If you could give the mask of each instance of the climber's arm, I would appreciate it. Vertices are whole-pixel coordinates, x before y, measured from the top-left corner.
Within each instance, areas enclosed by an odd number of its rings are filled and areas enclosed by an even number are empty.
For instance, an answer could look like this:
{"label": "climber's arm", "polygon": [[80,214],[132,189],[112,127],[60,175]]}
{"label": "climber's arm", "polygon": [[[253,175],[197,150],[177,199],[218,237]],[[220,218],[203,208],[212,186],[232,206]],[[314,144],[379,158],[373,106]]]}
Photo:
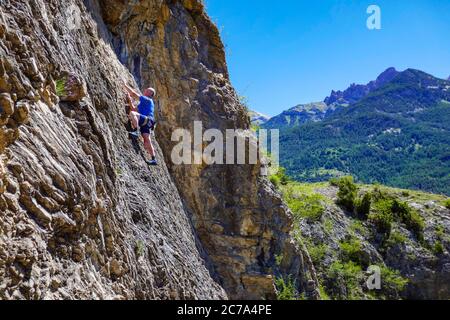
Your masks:
{"label": "climber's arm", "polygon": [[140,94],[125,83],[124,82],[124,87],[127,92],[131,98],[134,98],[135,100],[139,100],[140,96]]}
{"label": "climber's arm", "polygon": [[130,108],[130,112],[136,112],[137,110],[138,109],[134,106],[132,98],[130,94],[131,93],[127,93],[127,102]]}

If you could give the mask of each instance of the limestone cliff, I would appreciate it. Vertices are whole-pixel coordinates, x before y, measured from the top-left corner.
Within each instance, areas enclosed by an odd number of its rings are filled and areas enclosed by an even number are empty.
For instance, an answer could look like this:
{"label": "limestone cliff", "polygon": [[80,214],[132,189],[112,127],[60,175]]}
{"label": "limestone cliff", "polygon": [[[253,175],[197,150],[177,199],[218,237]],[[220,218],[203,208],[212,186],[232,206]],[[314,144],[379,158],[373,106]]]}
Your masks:
{"label": "limestone cliff", "polygon": [[[259,176],[260,166],[174,166],[170,160],[172,130],[179,127],[191,130],[195,120],[201,120],[206,128],[249,128],[249,119],[229,82],[223,47],[216,27],[211,23],[199,1],[146,0],[142,1],[50,0],[1,0],[0,28],[0,299],[117,298],[142,299],[172,299],[275,298],[274,276],[295,276],[299,290],[312,295],[316,286],[314,271],[307,253],[294,245],[289,235],[291,224],[289,212],[267,181]],[[140,87],[153,85],[158,91],[158,128],[156,136],[167,164],[152,169],[146,166],[142,146],[131,143],[125,130],[126,118],[121,82],[124,78]],[[70,10],[80,11],[79,20],[74,19]]]}

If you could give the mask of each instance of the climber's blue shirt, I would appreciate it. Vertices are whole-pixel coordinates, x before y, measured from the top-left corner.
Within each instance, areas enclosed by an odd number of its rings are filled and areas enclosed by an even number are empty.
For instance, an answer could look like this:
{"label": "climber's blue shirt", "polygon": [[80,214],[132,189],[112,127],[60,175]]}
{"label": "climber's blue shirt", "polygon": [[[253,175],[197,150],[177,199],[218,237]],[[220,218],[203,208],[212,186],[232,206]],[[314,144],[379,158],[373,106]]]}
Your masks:
{"label": "climber's blue shirt", "polygon": [[146,117],[150,117],[150,118],[154,119],[154,104],[153,99],[149,98],[145,96],[140,96],[140,102],[138,106],[138,113]]}

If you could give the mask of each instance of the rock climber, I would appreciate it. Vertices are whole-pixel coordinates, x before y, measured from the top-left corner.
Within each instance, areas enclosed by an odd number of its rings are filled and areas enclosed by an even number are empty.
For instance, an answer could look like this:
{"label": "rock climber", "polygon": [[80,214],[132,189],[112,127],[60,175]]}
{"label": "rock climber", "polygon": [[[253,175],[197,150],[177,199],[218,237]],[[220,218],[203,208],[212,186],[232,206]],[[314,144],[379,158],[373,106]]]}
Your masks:
{"label": "rock climber", "polygon": [[[145,89],[143,95],[141,95],[124,82],[124,86],[127,96],[128,103],[130,107],[130,113],[128,114],[133,130],[130,134],[138,136],[138,130],[139,128],[144,141],[144,146],[151,158],[147,163],[154,166],[158,164],[156,158],[155,150],[153,146],[150,134],[155,125],[154,114],[154,102],[153,100],[156,94],[156,90],[152,88]],[[139,102],[137,108],[133,102]]]}

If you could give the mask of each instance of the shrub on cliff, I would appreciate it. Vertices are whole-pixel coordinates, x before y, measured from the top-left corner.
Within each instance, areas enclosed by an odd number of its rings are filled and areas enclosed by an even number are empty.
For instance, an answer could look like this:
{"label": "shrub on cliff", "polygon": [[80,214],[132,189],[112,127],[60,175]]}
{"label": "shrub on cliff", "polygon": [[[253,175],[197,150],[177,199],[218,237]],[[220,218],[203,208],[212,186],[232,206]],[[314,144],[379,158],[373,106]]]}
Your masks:
{"label": "shrub on cliff", "polygon": [[441,241],[438,241],[434,244],[433,251],[436,255],[440,255],[444,253],[445,251],[445,249]]}
{"label": "shrub on cliff", "polygon": [[322,202],[324,198],[320,195],[316,194],[309,195],[305,194],[300,194],[302,195],[288,196],[285,197],[287,204],[294,214],[295,218],[305,219],[309,222],[315,222],[320,221],[322,217],[325,210]]}
{"label": "shrub on cliff", "polygon": [[280,167],[277,173],[270,176],[269,179],[275,187],[279,187],[281,185],[285,186],[289,183],[290,179],[288,175],[286,173],[286,169],[281,167]]}
{"label": "shrub on cliff", "polygon": [[369,219],[376,227],[378,232],[382,233],[388,236],[390,235],[392,229],[393,217],[391,210],[391,201],[387,200],[379,200],[374,207],[374,212],[369,215]]}
{"label": "shrub on cliff", "polygon": [[448,199],[444,202],[444,206],[448,209],[450,209],[450,199]]}
{"label": "shrub on cliff", "polygon": [[385,266],[381,266],[381,276],[383,285],[382,288],[382,294],[390,299],[396,298],[394,299],[400,299],[400,295],[404,290],[409,281],[409,280],[401,276],[400,272]]}
{"label": "shrub on cliff", "polygon": [[326,277],[326,285],[330,293],[334,298],[343,300],[344,299],[361,299],[363,295],[360,287],[360,283],[363,278],[362,268],[357,264],[353,262],[342,263],[341,261],[334,261],[328,269]]}
{"label": "shrub on cliff", "polygon": [[273,175],[269,177],[270,182],[277,188],[280,186],[281,182],[280,183],[280,179],[277,175]]}
{"label": "shrub on cliff", "polygon": [[356,206],[356,211],[358,215],[362,218],[366,219],[369,216],[371,207],[371,195],[370,193],[366,193],[362,198],[363,199],[358,199]]}
{"label": "shrub on cliff", "polygon": [[348,176],[340,179],[338,183],[339,189],[337,195],[338,199],[337,200],[337,204],[341,206],[346,210],[350,212],[353,212],[355,208],[355,200],[357,196],[357,187],[354,182],[353,177]]}
{"label": "shrub on cliff", "polygon": [[422,217],[415,210],[410,207],[407,203],[398,201],[399,200],[394,200],[391,207],[392,212],[398,220],[405,224],[408,229],[413,232],[416,236],[420,238],[423,231],[425,227],[425,223]]}
{"label": "shrub on cliff", "polygon": [[361,242],[356,238],[351,238],[350,240],[344,241],[340,243],[340,247],[343,260],[347,262],[351,261],[354,262],[359,265],[362,265],[364,252],[363,253],[363,248]]}
{"label": "shrub on cliff", "polygon": [[277,291],[277,300],[296,300],[296,294],[295,281],[290,277],[286,280],[281,277],[275,279],[275,283]]}
{"label": "shrub on cliff", "polygon": [[373,193],[372,198],[375,200],[373,213],[369,214],[369,220],[376,225],[379,232],[389,235],[392,228],[392,223],[395,221],[404,224],[408,230],[414,233],[416,237],[420,240],[422,239],[422,234],[425,227],[425,223],[424,220],[417,211],[412,208],[405,202],[403,202],[391,195],[377,189]]}

